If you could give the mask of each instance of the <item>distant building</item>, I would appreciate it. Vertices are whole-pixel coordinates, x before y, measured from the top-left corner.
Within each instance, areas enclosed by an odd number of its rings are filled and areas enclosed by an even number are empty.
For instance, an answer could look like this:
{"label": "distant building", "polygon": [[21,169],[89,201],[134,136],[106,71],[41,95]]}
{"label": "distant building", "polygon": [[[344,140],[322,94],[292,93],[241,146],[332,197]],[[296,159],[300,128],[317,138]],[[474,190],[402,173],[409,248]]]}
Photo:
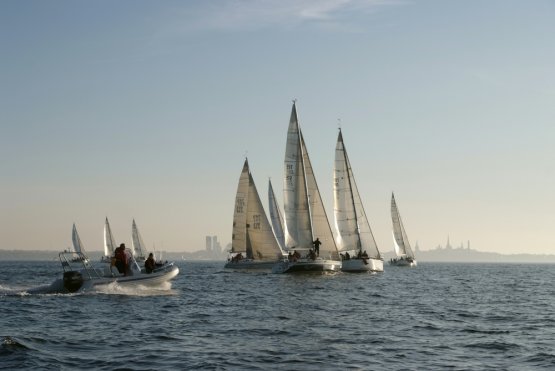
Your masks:
{"label": "distant building", "polygon": [[218,254],[221,252],[221,246],[217,238],[217,236],[206,236],[205,249],[206,251],[210,252],[214,252]]}

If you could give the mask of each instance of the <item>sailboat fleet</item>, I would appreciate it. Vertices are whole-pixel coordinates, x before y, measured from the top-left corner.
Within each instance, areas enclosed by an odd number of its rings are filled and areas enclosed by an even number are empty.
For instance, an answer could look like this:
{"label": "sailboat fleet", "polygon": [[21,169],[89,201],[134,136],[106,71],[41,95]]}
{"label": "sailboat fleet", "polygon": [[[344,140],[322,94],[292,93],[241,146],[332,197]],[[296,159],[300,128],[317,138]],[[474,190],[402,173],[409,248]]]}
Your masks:
{"label": "sailboat fleet", "polygon": [[[341,131],[338,136],[335,153],[334,180],[334,212],[335,238],[329,223],[297,116],[296,102],[293,103],[287,134],[284,164],[283,191],[283,218],[276,199],[272,183],[268,182],[269,222],[264,210],[246,159],[240,177],[236,195],[233,219],[232,248],[225,268],[240,269],[271,269],[275,273],[314,272],[383,272],[383,259],[375,240],[356,183]],[[389,263],[398,266],[416,266],[416,260],[406,236],[394,198],[392,198],[392,215],[397,257]]]}

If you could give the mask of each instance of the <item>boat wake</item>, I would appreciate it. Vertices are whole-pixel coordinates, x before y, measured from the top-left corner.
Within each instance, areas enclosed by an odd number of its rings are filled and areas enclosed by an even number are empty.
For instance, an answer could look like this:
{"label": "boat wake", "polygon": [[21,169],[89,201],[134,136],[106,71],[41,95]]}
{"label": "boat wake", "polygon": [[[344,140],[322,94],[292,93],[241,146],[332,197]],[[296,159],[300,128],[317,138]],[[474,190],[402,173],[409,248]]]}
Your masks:
{"label": "boat wake", "polygon": [[64,289],[62,280],[58,279],[51,284],[28,288],[22,287],[8,287],[0,285],[0,296],[16,296],[39,295],[65,295],[70,296],[88,294],[124,295],[133,296],[166,296],[177,295],[176,291],[172,289],[172,282],[164,282],[156,286],[144,286],[142,285],[126,286],[121,285],[115,282],[105,285],[101,285],[90,288],[84,288],[74,293],[69,293]]}
{"label": "boat wake", "polygon": [[156,286],[146,286],[142,285],[124,286],[117,283],[119,282],[115,282],[105,285],[96,286],[89,292],[98,294],[115,295],[142,296],[169,296],[178,294],[175,290],[172,290],[172,282],[164,282]]}

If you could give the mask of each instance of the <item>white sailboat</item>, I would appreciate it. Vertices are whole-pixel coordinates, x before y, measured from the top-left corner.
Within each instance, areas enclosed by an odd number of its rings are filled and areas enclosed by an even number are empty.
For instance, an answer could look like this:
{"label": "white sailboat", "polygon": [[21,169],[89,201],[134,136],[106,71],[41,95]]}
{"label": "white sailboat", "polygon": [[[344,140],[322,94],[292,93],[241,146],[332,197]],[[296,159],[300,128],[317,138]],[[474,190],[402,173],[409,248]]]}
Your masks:
{"label": "white sailboat", "polygon": [[75,255],[77,256],[73,257],[74,262],[79,260],[84,259],[88,261],[88,258],[76,228],[75,222],[73,225],[72,231],[72,235],[73,251],[77,254]]}
{"label": "white sailboat", "polygon": [[272,185],[271,180],[269,180],[268,192],[269,204],[269,209],[270,219],[272,223],[272,227],[276,238],[282,250],[285,250],[285,239],[283,227],[283,218],[278,205]]}
{"label": "white sailboat", "polygon": [[351,272],[383,272],[383,261],[370,227],[355,180],[351,166],[344,143],[342,133],[340,128],[337,141],[335,155],[334,184],[334,203],[335,225],[337,232],[337,245],[342,257],[342,271]]}
{"label": "white sailboat", "polygon": [[247,159],[245,159],[244,165],[240,177],[235,202],[235,206],[233,220],[233,229],[231,255],[224,268],[241,269],[271,269],[275,263],[284,258],[283,254],[275,237],[264,210],[251,173],[250,172]]}
{"label": "white sailboat", "polygon": [[[313,170],[298,122],[295,102],[293,104],[288,130],[284,165],[284,185],[285,245],[289,255],[288,260],[276,264],[273,271],[277,273],[324,271],[338,271],[341,267],[341,262],[316,181]],[[313,249],[314,242],[317,237],[321,242],[318,255]]]}
{"label": "white sailboat", "polygon": [[391,260],[389,264],[397,266],[416,266],[417,262],[416,260],[402,222],[401,218],[395,199],[394,195],[392,192],[391,205],[391,211],[393,226],[393,238],[395,251],[397,258]]}
{"label": "white sailboat", "polygon": [[137,227],[135,220],[133,218],[132,227],[132,246],[131,251],[134,257],[137,262],[144,262],[146,259],[145,252],[146,254],[146,248],[142,238]]}
{"label": "white sailboat", "polygon": [[114,253],[116,247],[116,243],[113,236],[107,216],[105,220],[104,231],[104,255],[101,259],[102,262],[111,262],[112,257]]}

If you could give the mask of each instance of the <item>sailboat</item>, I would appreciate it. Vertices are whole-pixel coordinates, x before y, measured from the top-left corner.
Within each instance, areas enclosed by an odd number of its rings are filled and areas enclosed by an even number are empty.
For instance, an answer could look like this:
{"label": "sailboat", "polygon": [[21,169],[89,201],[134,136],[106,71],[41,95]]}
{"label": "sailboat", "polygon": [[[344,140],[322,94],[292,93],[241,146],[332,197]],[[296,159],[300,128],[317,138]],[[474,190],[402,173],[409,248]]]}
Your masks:
{"label": "sailboat", "polygon": [[283,226],[283,218],[278,205],[272,185],[271,180],[269,180],[268,192],[269,204],[269,209],[270,219],[272,223],[272,227],[276,238],[282,250],[286,249],[285,248],[285,240]]}
{"label": "sailboat", "polygon": [[342,258],[342,271],[349,272],[383,272],[383,261],[370,227],[355,180],[347,152],[344,143],[342,133],[340,128],[337,141],[335,155],[334,184],[334,203],[335,225],[337,233],[336,242]]}
{"label": "sailboat", "polygon": [[[293,102],[287,137],[284,167],[284,183],[285,247],[289,254],[288,259],[277,264],[272,270],[276,273],[337,271],[341,269],[341,263],[333,235],[327,217],[303,137],[298,122],[295,102]],[[321,241],[321,246],[314,244],[315,239]]]}
{"label": "sailboat", "polygon": [[146,259],[145,255],[146,251],[146,247],[145,246],[142,237],[139,232],[134,219],[133,218],[132,227],[132,246],[131,251],[134,257],[137,262],[144,262]]}
{"label": "sailboat", "polygon": [[275,263],[284,258],[283,254],[275,237],[264,210],[251,173],[249,169],[248,161],[246,158],[240,176],[236,195],[233,222],[232,247],[230,253],[231,255],[224,268],[241,269],[271,269]]}
{"label": "sailboat", "polygon": [[114,253],[116,247],[116,243],[113,236],[107,216],[105,220],[104,231],[104,255],[101,259],[102,262],[111,262],[112,257]]}
{"label": "sailboat", "polygon": [[393,236],[395,252],[397,257],[390,261],[390,265],[401,266],[416,266],[417,262],[414,254],[412,250],[406,233],[402,221],[395,199],[394,195],[392,192],[391,205],[391,211],[393,226]]}
{"label": "sailboat", "polygon": [[76,228],[75,222],[73,225],[72,231],[72,235],[73,251],[77,254],[71,259],[74,261],[79,261],[83,259],[87,260],[88,262],[88,258],[86,254],[82,243]]}

